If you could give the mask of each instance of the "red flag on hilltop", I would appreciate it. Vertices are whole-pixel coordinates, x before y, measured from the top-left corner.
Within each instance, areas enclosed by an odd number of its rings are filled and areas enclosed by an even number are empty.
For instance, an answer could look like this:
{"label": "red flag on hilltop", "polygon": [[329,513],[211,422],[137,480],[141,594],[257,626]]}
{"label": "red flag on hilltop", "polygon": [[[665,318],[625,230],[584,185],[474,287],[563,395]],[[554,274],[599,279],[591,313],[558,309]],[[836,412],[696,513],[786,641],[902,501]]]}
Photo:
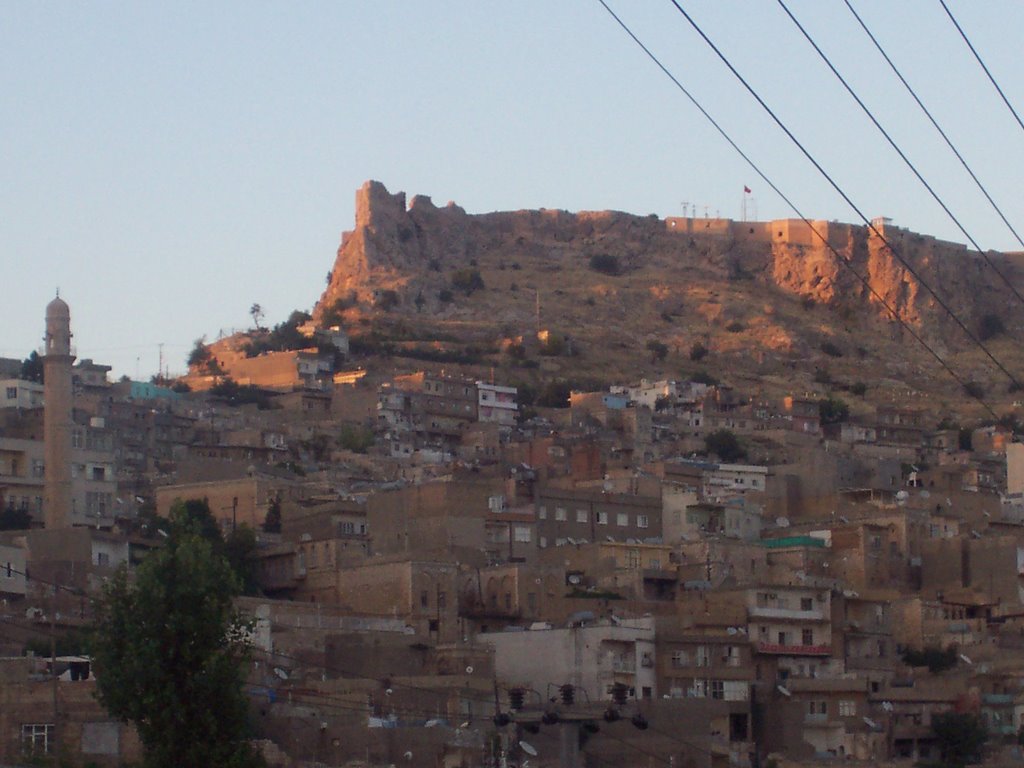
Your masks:
{"label": "red flag on hilltop", "polygon": [[744,186],[744,193],[747,194],[751,194],[752,191],[751,190],[748,186]]}

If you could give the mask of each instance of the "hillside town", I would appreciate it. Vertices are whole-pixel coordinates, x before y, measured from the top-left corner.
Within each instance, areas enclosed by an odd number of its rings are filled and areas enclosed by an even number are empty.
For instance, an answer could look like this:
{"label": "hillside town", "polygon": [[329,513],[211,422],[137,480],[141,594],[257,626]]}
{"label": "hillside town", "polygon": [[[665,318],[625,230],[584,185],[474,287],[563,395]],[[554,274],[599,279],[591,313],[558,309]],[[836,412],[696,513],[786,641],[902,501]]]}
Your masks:
{"label": "hillside town", "polygon": [[728,766],[886,764],[938,761],[950,749],[948,724],[960,716],[983,724],[988,764],[1019,763],[1024,694],[1024,445],[1013,441],[1013,423],[967,426],[906,401],[852,414],[842,399],[798,392],[777,399],[704,380],[624,380],[602,391],[526,392],[515,384],[436,362],[405,373],[363,369],[353,360],[345,328],[295,324],[309,347],[247,356],[240,349],[266,330],[196,349],[189,375],[174,381],[110,381],[108,365],[74,357],[68,305],[58,297],[47,307],[45,355],[0,361],[0,646],[0,764],[15,764],[26,755],[67,754],[75,765],[118,766],[139,759],[139,736],[97,702],[89,656],[74,641],[92,620],[93,598],[118,568],[133,567],[164,544],[157,522],[183,501],[201,500],[228,538],[245,531],[247,588],[236,604],[253,622],[246,688],[257,742],[269,766]]}

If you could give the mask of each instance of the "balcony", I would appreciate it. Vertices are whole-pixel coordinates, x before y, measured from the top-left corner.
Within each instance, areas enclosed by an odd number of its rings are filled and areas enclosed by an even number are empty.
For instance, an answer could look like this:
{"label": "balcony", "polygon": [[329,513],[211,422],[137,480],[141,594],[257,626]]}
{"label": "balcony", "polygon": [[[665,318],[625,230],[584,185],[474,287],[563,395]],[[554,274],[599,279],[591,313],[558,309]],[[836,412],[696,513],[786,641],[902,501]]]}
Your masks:
{"label": "balcony", "polygon": [[982,703],[990,705],[1009,705],[1013,704],[1014,698],[1013,694],[987,693],[983,693],[981,696]]}
{"label": "balcony", "polygon": [[757,606],[748,608],[749,617],[754,618],[815,621],[827,621],[824,611],[819,609],[807,610]]}
{"label": "balcony", "polygon": [[789,645],[775,644],[764,642],[758,642],[757,647],[757,653],[773,655],[806,656],[830,656],[832,651],[831,647],[827,645]]}

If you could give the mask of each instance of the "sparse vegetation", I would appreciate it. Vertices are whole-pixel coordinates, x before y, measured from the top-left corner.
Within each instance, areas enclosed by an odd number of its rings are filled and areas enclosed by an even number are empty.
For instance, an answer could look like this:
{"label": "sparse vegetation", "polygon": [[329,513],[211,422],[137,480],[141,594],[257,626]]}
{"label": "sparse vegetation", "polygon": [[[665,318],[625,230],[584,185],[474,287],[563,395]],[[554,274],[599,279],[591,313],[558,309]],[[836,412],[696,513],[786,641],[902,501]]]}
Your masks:
{"label": "sparse vegetation", "polygon": [[863,397],[866,393],[867,389],[867,385],[863,382],[856,382],[849,386],[849,390],[853,395]]}
{"label": "sparse vegetation", "polygon": [[394,290],[390,289],[386,289],[379,292],[375,303],[377,307],[386,312],[396,307],[400,304],[400,299],[398,293]]}
{"label": "sparse vegetation", "polygon": [[589,260],[589,267],[593,270],[600,273],[611,276],[617,276],[621,274],[621,266],[618,257],[610,254],[603,253],[592,255]]}
{"label": "sparse vegetation", "polygon": [[699,361],[705,358],[709,354],[709,350],[700,342],[695,342],[691,347],[689,354],[690,361]]}
{"label": "sparse vegetation", "polygon": [[731,333],[738,333],[744,331],[745,327],[743,323],[738,321],[732,321],[726,326],[726,330]]}
{"label": "sparse vegetation", "polygon": [[374,442],[374,436],[373,431],[362,426],[350,424],[343,424],[341,428],[337,441],[339,446],[345,449],[358,453],[366,453]]}
{"label": "sparse vegetation", "polygon": [[295,309],[289,316],[287,320],[275,326],[270,332],[252,339],[244,348],[247,357],[254,357],[266,352],[294,350],[303,349],[313,345],[312,340],[304,336],[297,328],[311,319],[310,313]]}
{"label": "sparse vegetation", "polygon": [[454,289],[459,290],[468,295],[474,292],[485,288],[484,282],[478,269],[472,268],[456,270],[451,277],[451,284]]}
{"label": "sparse vegetation", "polygon": [[720,383],[718,379],[706,371],[696,371],[688,376],[688,380],[693,382],[710,386],[716,386]]}
{"label": "sparse vegetation", "polygon": [[986,390],[983,384],[976,381],[968,381],[963,385],[964,392],[971,397],[978,399],[983,399],[986,394]]}
{"label": "sparse vegetation", "polygon": [[996,337],[1005,333],[1006,329],[1003,321],[999,315],[992,313],[987,313],[979,320],[978,336],[981,341],[986,341]]}
{"label": "sparse vegetation", "polygon": [[830,341],[824,341],[820,346],[821,351],[828,356],[838,358],[843,356],[842,350],[834,343]]}

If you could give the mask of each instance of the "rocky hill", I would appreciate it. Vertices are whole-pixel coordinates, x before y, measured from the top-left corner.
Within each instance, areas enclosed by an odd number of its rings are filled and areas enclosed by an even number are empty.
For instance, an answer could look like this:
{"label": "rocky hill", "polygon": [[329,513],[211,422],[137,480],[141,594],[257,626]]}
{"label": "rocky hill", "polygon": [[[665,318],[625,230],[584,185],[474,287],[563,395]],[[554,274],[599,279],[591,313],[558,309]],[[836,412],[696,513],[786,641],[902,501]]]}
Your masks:
{"label": "rocky hill", "polygon": [[[433,349],[437,360],[457,359],[459,346],[472,346],[471,362],[539,370],[549,376],[610,378],[672,375],[700,369],[749,388],[807,390],[867,383],[879,399],[892,399],[916,392],[951,403],[962,400],[961,388],[892,316],[897,315],[949,362],[965,381],[975,382],[995,402],[1008,402],[1008,380],[960,330],[894,251],[927,283],[975,334],[1006,328],[987,341],[995,355],[1024,381],[1023,359],[1010,339],[1024,324],[1024,310],[981,256],[962,247],[878,222],[884,240],[861,226],[814,221],[814,229],[828,240],[835,253],[802,221],[742,222],[714,219],[663,219],[610,211],[573,213],[546,209],[469,215],[453,202],[440,209],[427,197],[392,194],[379,182],[369,181],[357,192],[355,230],[344,233],[328,285],[313,314],[318,320],[341,321],[379,342],[390,339],[392,354]],[[1017,257],[988,254],[1016,284],[1023,284]]]}

